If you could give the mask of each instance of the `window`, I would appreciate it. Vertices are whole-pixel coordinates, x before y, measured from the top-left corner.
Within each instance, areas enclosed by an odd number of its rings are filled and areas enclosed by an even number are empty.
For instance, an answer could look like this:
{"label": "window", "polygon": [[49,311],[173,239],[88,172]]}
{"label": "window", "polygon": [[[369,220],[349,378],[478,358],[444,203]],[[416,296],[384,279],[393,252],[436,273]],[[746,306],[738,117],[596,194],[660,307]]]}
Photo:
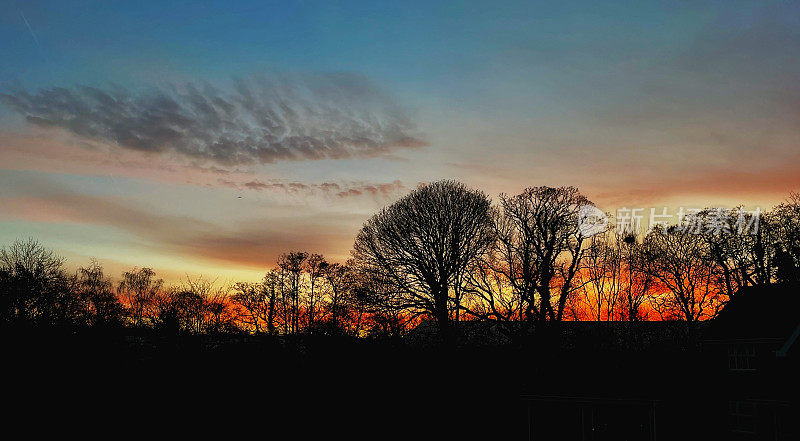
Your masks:
{"label": "window", "polygon": [[729,370],[738,371],[751,371],[755,370],[755,346],[752,344],[733,344],[728,347],[728,354]]}
{"label": "window", "polygon": [[740,433],[751,434],[756,434],[756,407],[753,402],[743,401],[729,401],[729,415],[731,431]]}

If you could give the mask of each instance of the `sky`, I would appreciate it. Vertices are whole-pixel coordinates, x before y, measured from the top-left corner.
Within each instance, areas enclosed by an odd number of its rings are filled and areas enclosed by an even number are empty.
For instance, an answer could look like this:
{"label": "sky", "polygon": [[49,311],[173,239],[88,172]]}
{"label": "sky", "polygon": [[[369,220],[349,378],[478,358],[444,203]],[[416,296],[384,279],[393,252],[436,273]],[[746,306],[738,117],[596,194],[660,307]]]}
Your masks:
{"label": "sky", "polygon": [[231,280],[258,280],[282,252],[297,250],[322,253],[334,262],[346,259],[358,229],[371,215],[421,184],[441,179],[458,179],[497,200],[501,193],[514,194],[529,186],[575,185],[600,208],[612,213],[621,208],[740,206],[769,208],[800,187],[800,6],[793,2],[495,2],[255,1],[251,2],[149,1],[0,1],[0,245],[33,236],[79,266],[96,257],[112,275],[139,265],[152,267],[168,281],[201,274]]}

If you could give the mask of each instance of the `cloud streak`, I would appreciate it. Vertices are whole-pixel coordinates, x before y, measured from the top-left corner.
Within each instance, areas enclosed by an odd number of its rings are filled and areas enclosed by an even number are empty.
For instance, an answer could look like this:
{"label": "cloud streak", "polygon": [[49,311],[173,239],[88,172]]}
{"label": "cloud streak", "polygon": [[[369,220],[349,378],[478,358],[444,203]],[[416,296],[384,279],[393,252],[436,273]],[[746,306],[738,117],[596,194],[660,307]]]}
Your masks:
{"label": "cloud streak", "polygon": [[415,135],[415,124],[394,98],[381,90],[363,76],[351,73],[329,73],[323,74],[263,77],[247,80],[235,80],[230,91],[226,93],[210,85],[189,83],[181,87],[159,88],[140,93],[120,88],[109,90],[86,86],[44,89],[32,94],[23,89],[0,94],[0,101],[35,125],[60,128],[86,139],[113,144],[125,149],[146,152],[175,152],[192,159],[228,166],[294,160],[340,159],[381,156],[399,149],[420,147],[426,144]]}
{"label": "cloud streak", "polygon": [[319,183],[285,182],[264,182],[257,179],[239,183],[228,179],[220,178],[217,182],[222,185],[234,188],[258,191],[275,191],[290,194],[317,195],[334,196],[341,198],[352,197],[364,195],[377,196],[388,199],[400,195],[406,188],[402,182],[398,180],[388,183],[361,183],[355,182],[343,183],[327,182]]}
{"label": "cloud streak", "polygon": [[233,223],[224,226],[183,215],[155,213],[149,208],[111,197],[86,195],[49,188],[45,194],[0,198],[0,203],[5,209],[0,215],[0,220],[21,220],[59,225],[72,224],[84,224],[109,227],[130,233],[162,252],[252,268],[266,268],[273,265],[280,254],[287,251],[300,249],[323,253],[335,259],[348,249],[353,237],[351,225],[359,219],[359,215],[341,216],[308,216],[288,224],[277,225],[265,223],[263,219]]}

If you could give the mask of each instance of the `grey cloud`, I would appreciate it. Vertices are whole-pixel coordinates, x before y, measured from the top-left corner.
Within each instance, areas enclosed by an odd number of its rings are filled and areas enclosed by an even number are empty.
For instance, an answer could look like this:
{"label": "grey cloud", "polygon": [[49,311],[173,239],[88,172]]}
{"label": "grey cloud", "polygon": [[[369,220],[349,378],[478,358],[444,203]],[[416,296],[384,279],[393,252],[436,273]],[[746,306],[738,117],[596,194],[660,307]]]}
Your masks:
{"label": "grey cloud", "polygon": [[396,180],[391,183],[387,183],[372,185],[364,185],[359,187],[346,189],[337,193],[337,197],[359,196],[365,193],[375,196],[389,197],[393,195],[396,195],[405,188],[401,182]]}
{"label": "grey cloud", "polygon": [[244,189],[260,191],[271,190],[292,194],[319,194],[342,198],[354,196],[360,196],[365,194],[387,198],[396,196],[406,188],[401,181],[397,180],[390,183],[381,183],[371,184],[355,182],[344,183],[326,182],[318,184],[307,184],[299,182],[265,182],[258,180],[253,180],[241,183],[226,179],[218,179],[218,184],[239,189]]}
{"label": "grey cloud", "polygon": [[225,93],[210,85],[187,84],[181,87],[161,88],[139,93],[120,88],[105,90],[93,87],[53,88],[31,93],[23,89],[0,94],[0,101],[36,125],[62,128],[87,139],[112,143],[127,149],[150,152],[173,151],[194,159],[225,165],[268,163],[285,160],[308,160],[379,156],[401,148],[413,148],[425,145],[415,134],[415,125],[402,106],[363,76],[351,73],[324,74],[262,77],[248,80],[235,80],[230,92]]}

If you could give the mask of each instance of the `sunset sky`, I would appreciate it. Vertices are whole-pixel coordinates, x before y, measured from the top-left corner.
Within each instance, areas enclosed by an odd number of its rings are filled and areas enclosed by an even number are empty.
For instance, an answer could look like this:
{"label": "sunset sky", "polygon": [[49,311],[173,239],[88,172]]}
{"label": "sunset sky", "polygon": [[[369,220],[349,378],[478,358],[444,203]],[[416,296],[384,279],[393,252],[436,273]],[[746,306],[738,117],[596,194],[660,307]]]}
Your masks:
{"label": "sunset sky", "polygon": [[79,266],[95,256],[113,275],[133,266],[151,266],[168,281],[199,274],[237,280],[257,280],[282,251],[299,250],[322,253],[333,260],[347,259],[356,231],[371,214],[424,182],[456,178],[494,197],[539,185],[574,185],[605,211],[613,212],[620,207],[772,206],[800,187],[800,11],[797,2],[524,2],[501,5],[496,2],[386,2],[368,1],[204,2],[0,1],[0,246],[19,238],[35,237]]}

